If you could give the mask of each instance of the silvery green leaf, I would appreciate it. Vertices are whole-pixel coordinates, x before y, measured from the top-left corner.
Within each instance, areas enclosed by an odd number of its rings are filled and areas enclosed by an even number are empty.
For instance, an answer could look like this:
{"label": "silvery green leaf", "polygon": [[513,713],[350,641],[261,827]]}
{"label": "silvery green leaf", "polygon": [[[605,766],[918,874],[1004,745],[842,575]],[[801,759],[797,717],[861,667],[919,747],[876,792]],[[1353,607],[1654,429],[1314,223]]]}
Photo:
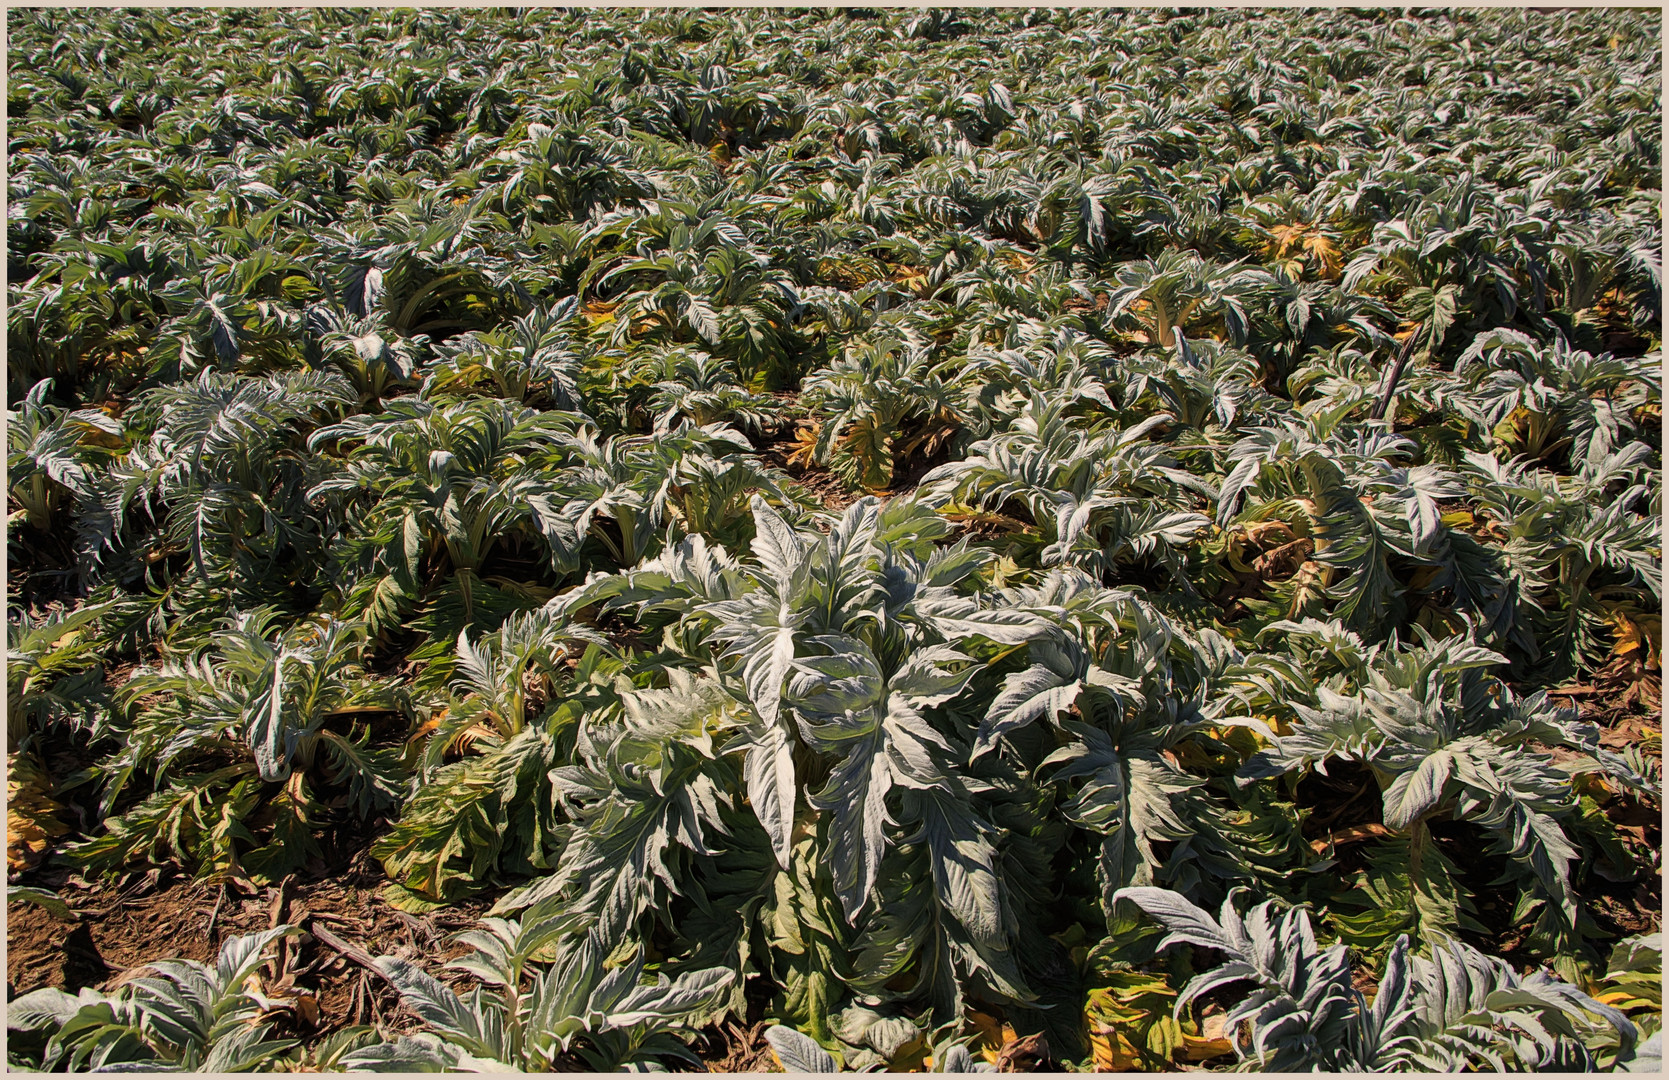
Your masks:
{"label": "silvery green leaf", "polygon": [[67,920],[75,920],[76,913],[61,899],[54,893],[47,890],[24,886],[7,886],[7,902],[23,902],[32,903],[44,909],[54,917]]}
{"label": "silvery green leaf", "polygon": [[1371,1008],[1360,1020],[1353,1038],[1355,1058],[1365,1067],[1377,1067],[1392,1060],[1387,1056],[1396,1052],[1406,1040],[1406,1031],[1415,1015],[1413,999],[1417,989],[1409,966],[1408,941],[1406,935],[1397,937],[1385,962]]}
{"label": "silvery green leaf", "polygon": [[1170,931],[1164,943],[1184,942],[1236,954],[1240,951],[1224,930],[1210,914],[1170,890],[1152,887],[1132,887],[1118,890],[1114,900],[1129,899]]}
{"label": "silvery green leaf", "polygon": [[675,980],[669,980],[663,974],[655,985],[637,987],[620,1001],[608,1015],[607,1025],[612,1028],[622,1028],[645,1023],[674,1021],[709,1007],[719,995],[736,977],[736,972],[727,969],[709,968],[703,970],[683,973]]}
{"label": "silvery green leaf", "polygon": [[[887,682],[891,693],[904,695],[918,706],[935,707],[942,705],[959,695],[978,670],[971,657],[949,646],[934,646],[911,654]],[[948,665],[961,665],[961,670],[954,670]]]}
{"label": "silvery green leaf", "polygon": [[1262,456],[1248,456],[1240,458],[1223,482],[1219,489],[1216,523],[1226,529],[1234,517],[1241,494],[1254,484],[1264,464]]}
{"label": "silvery green leaf", "polygon": [[993,1072],[997,1071],[996,1066],[986,1061],[975,1061],[966,1047],[959,1044],[953,1046],[943,1054],[942,1061],[937,1071],[947,1073]]}
{"label": "silvery green leaf", "polygon": [[1662,1031],[1652,1032],[1648,1038],[1635,1047],[1632,1054],[1620,1059],[1619,1068],[1623,1071],[1638,1073],[1662,1073],[1662,1054],[1661,1049]]}
{"label": "silvery green leaf", "polygon": [[799,536],[763,498],[755,494],[750,502],[756,528],[753,550],[762,568],[769,577],[786,583],[798,569],[804,557],[804,546]]}
{"label": "silvery green leaf", "polygon": [[485,1052],[487,1038],[480,1019],[452,989],[409,962],[395,957],[382,956],[375,959],[376,967],[396,985],[404,1003],[420,1016],[430,1027],[457,1040],[464,1048],[474,1048],[474,1052]]}
{"label": "silvery green leaf", "polygon": [[779,716],[783,683],[792,671],[796,649],[795,638],[798,621],[790,621],[772,629],[755,652],[747,660],[743,673],[748,692],[755,706],[767,723],[775,723]]}
{"label": "silvery green leaf", "polygon": [[402,1036],[396,1041],[365,1047],[351,1052],[340,1058],[344,1070],[353,1072],[440,1073],[457,1069],[465,1056],[464,1051],[427,1032]]}
{"label": "silvery green leaf", "polygon": [[300,1040],[263,1040],[267,1029],[265,1024],[252,1027],[244,1027],[218,1038],[196,1071],[211,1073],[222,1073],[250,1071],[298,1044]]}
{"label": "silvery green leaf", "polygon": [[[1062,781],[1081,777],[1085,780],[1068,812],[1070,820],[1103,836],[1098,869],[1103,891],[1103,902],[1110,912],[1117,889],[1150,884],[1153,870],[1161,864],[1153,846],[1158,843],[1204,842],[1193,822],[1184,813],[1202,780],[1178,769],[1151,748],[1121,751],[1103,731],[1086,727],[1074,729],[1084,742],[1056,750],[1043,764],[1068,763],[1055,777]],[[1208,804],[1193,808],[1209,812]]]}
{"label": "silvery green leaf", "polygon": [[866,644],[855,638],[824,634],[812,639],[810,643],[831,650],[829,655],[807,657],[794,661],[795,673],[789,688],[796,711],[814,721],[826,721],[858,731],[864,726],[861,720],[853,721],[853,714],[875,709],[884,700],[887,684],[877,660]]}
{"label": "silvery green leaf", "polygon": [[273,657],[271,681],[262,691],[251,719],[248,734],[248,741],[262,779],[271,782],[285,779],[289,776],[290,763],[285,747],[287,733],[284,715],[284,664],[292,658],[288,650],[281,650]]}
{"label": "silvery green leaf", "polygon": [[792,836],[798,792],[793,759],[793,736],[779,724],[772,724],[748,743],[743,763],[749,803],[768,836],[780,867],[788,869],[791,856]]}
{"label": "silvery green leaf", "polygon": [[955,772],[952,747],[946,740],[902,694],[890,694],[881,728],[886,754],[891,763],[893,780],[898,784],[918,790],[932,788],[945,789],[949,783],[948,776]]}
{"label": "silvery green leaf", "polygon": [[866,1047],[861,1047],[842,1053],[846,1068],[842,1071],[859,1072],[867,1072],[884,1071],[889,1063],[882,1057]]}
{"label": "silvery green leaf", "polygon": [[878,730],[852,744],[847,757],[836,767],[824,789],[809,799],[813,806],[831,812],[828,863],[847,921],[855,923],[874,887],[885,848],[885,828],[889,820],[885,800],[894,783],[889,757],[883,750],[883,736]]}
{"label": "silvery green leaf", "polygon": [[6,1023],[9,1030],[30,1031],[42,1030],[50,1026],[61,1026],[79,1011],[82,1003],[79,998],[60,989],[45,987],[21,995],[6,1004]]}
{"label": "silvery green leaf", "polygon": [[90,1073],[102,1074],[117,1073],[170,1073],[184,1071],[180,1066],[165,1062],[152,1060],[153,1061],[136,1061],[101,1064],[89,1070]]}
{"label": "silvery green leaf", "polygon": [[800,1073],[832,1073],[840,1071],[833,1057],[811,1038],[785,1026],[778,1025],[766,1029],[765,1036],[784,1071]]}
{"label": "silvery green leaf", "polygon": [[995,830],[975,817],[960,799],[928,791],[923,799],[924,837],[931,855],[935,887],[941,903],[958,921],[976,947],[983,951],[1006,952],[1008,945],[1001,901],[1002,892],[997,867],[998,854],[990,839]]}
{"label": "silvery green leaf", "polygon": [[835,1037],[843,1043],[854,1046],[862,1045],[869,1028],[884,1019],[883,1014],[862,1004],[855,1004],[847,1007],[831,1020],[829,1027]]}
{"label": "silvery green leaf", "polygon": [[1452,756],[1447,750],[1440,750],[1422,760],[1417,767],[1402,772],[1383,793],[1383,821],[1387,827],[1398,830],[1403,829],[1435,808],[1442,800],[1452,765]]}
{"label": "silvery green leaf", "polygon": [[1051,719],[1072,706],[1081,691],[1081,685],[1076,678],[1056,670],[1053,665],[1035,664],[1025,670],[1005,676],[1002,689],[992,701],[979,728],[973,750],[974,758],[992,750],[1000,738],[1041,718]]}
{"label": "silvery green leaf", "polygon": [[864,1038],[869,1047],[884,1058],[890,1061],[902,1048],[921,1035],[921,1030],[914,1024],[902,1018],[883,1018],[866,1029]]}
{"label": "silvery green leaf", "polygon": [[283,938],[299,937],[303,931],[298,927],[281,925],[269,930],[233,937],[224,942],[216,960],[215,973],[217,983],[222,987],[240,987],[261,963],[265,949],[273,942]]}
{"label": "silvery green leaf", "polygon": [[954,596],[950,597],[920,597],[915,604],[915,612],[938,634],[954,644],[978,637],[1005,646],[1021,645],[1044,638],[1055,631],[1055,627],[1039,614],[1029,612],[984,608],[972,598]]}

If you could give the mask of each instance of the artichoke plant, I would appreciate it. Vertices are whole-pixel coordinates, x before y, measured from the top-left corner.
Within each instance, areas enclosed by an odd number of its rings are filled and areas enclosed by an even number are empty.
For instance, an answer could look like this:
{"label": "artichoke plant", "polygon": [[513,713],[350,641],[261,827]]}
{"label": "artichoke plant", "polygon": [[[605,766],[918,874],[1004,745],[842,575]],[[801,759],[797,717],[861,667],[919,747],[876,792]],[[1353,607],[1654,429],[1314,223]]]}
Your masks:
{"label": "artichoke plant", "polygon": [[14,1068],[649,1069],[766,1062],[805,1069],[1648,1069],[1659,1057],[1662,600],[1661,27],[1647,13],[1611,10],[277,10],[19,9],[8,13],[8,738],[15,895],[80,910],[79,882],[251,890],[380,871],[373,906],[475,924],[434,960],[346,941],[403,1003],[372,1029],[332,1015],[313,1031],[242,983],[262,943],[200,969],[157,942],[154,971],[114,989],[25,987],[12,1003]]}

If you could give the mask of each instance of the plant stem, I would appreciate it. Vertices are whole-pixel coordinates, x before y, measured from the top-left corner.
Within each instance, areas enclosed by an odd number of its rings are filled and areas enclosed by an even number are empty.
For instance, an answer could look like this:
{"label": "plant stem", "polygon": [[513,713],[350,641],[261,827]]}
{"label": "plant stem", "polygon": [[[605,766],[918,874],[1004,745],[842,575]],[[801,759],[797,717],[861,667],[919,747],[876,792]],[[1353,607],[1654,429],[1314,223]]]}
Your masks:
{"label": "plant stem", "polygon": [[1412,354],[1419,335],[1417,331],[1407,338],[1397,358],[1387,371],[1378,393],[1376,401],[1369,414],[1369,419],[1376,420],[1383,419],[1401,376]]}

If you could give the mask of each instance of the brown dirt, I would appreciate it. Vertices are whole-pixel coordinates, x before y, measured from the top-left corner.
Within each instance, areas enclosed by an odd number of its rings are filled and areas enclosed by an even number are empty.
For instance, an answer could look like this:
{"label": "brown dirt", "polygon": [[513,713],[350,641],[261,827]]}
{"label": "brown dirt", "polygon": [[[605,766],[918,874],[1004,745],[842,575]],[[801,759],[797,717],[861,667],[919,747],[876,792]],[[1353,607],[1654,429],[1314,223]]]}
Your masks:
{"label": "brown dirt", "polygon": [[836,513],[842,512],[861,497],[863,493],[850,491],[845,486],[833,473],[822,467],[791,473],[793,479],[816,497],[826,510]]}
{"label": "brown dirt", "polygon": [[464,951],[450,942],[451,934],[471,926],[492,899],[476,898],[422,918],[400,912],[378,896],[388,879],[367,850],[384,824],[351,821],[320,836],[322,856],[279,885],[260,885],[235,877],[223,883],[200,882],[163,865],[110,880],[88,881],[51,862],[13,881],[54,891],[76,917],[62,920],[32,902],[7,904],[7,998],[42,987],[113,989],[148,963],[176,957],[210,963],[228,938],[285,923],[309,931],[303,938],[286,944],[261,975],[264,987],[292,985],[317,995],[317,1022],[295,1031],[306,1043],[355,1023],[375,1023],[391,1031],[414,1030],[417,1019],[402,1007],[392,989],[364,967],[337,953],[310,932],[315,924],[372,956],[391,955],[419,962],[443,979],[441,964]]}
{"label": "brown dirt", "polygon": [[1661,931],[1662,874],[1644,874],[1641,882],[1617,883],[1593,882],[1587,888],[1590,909],[1603,930],[1619,937],[1644,935]]}
{"label": "brown dirt", "polygon": [[[245,883],[210,884],[153,872],[116,882],[85,884],[70,878],[57,891],[77,917],[67,922],[30,903],[8,904],[8,994],[24,993],[40,987],[113,989],[145,963],[168,958],[211,961],[226,938],[286,923],[309,928],[316,924],[372,955],[393,955],[421,962],[438,976],[440,964],[463,951],[449,942],[450,934],[473,925],[486,902],[467,902],[425,917],[408,916],[379,899],[378,890],[385,880],[376,864],[361,854],[343,874],[321,880],[290,880],[280,887],[252,887]],[[396,1030],[415,1027],[390,987],[310,934],[289,946],[265,975],[268,982],[287,976],[318,996],[319,1021],[307,1037],[322,1036],[347,1024],[375,1022]]]}
{"label": "brown dirt", "polygon": [[766,463],[786,473],[793,481],[813,495],[827,511],[839,512],[857,500],[862,493],[848,491],[840,480],[826,468],[818,467],[806,468],[788,465],[788,456],[795,445],[796,424],[786,424],[770,440],[757,448],[758,456]]}

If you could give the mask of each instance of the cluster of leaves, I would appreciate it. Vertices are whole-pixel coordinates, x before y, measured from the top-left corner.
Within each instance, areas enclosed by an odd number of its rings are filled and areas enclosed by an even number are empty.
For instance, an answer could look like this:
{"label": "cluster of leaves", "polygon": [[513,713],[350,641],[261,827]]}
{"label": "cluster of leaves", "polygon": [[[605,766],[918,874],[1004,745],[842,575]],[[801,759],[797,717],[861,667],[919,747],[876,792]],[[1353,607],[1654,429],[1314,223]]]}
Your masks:
{"label": "cluster of leaves", "polygon": [[278,1015],[295,1003],[262,994],[257,976],[269,944],[301,933],[297,927],[281,926],[268,931],[228,939],[212,966],[189,960],[162,960],[145,965],[152,974],[131,978],[110,994],[84,988],[76,995],[54,988],[42,988],[16,998],[7,1007],[8,1063],[32,1071],[235,1072],[274,1067],[275,1061],[297,1046],[298,1039],[268,1039]]}
{"label": "cluster of leaves", "polygon": [[520,919],[488,918],[480,929],[460,935],[470,952],[448,965],[476,977],[483,985],[464,997],[411,963],[392,957],[377,958],[377,966],[398,988],[403,1000],[422,1018],[428,1031],[355,1050],[341,1058],[347,1071],[550,1071],[568,1053],[594,1071],[615,1071],[625,1064],[662,1059],[699,1065],[699,1060],[672,1032],[712,1013],[710,1007],[736,975],[729,969],[711,968],[644,980],[643,956],[607,966],[589,937],[571,934],[576,917],[549,902],[533,907]]}
{"label": "cluster of leaves", "polygon": [[[1399,938],[1388,957],[1371,1003],[1353,984],[1347,947],[1340,943],[1322,950],[1304,911],[1277,912],[1268,900],[1243,916],[1228,899],[1218,920],[1172,891],[1138,887],[1122,893],[1170,930],[1162,945],[1185,942],[1222,953],[1226,963],[1196,976],[1181,993],[1183,1003],[1215,988],[1236,983],[1253,984],[1227,1015],[1238,1056],[1271,1071],[1458,1071],[1482,1065],[1499,1071],[1592,1070],[1658,1071],[1661,1067],[1660,1032],[1654,1030],[1643,1043],[1639,1029],[1624,1013],[1540,972],[1522,979],[1503,963],[1459,942],[1433,949],[1429,958],[1410,954],[1407,938]],[[1653,952],[1661,965],[1660,944],[1633,939],[1618,946],[1617,957],[1633,963],[1641,952]]]}
{"label": "cluster of leaves", "polygon": [[[342,830],[373,831],[391,902],[411,911],[501,892],[459,967],[482,986],[460,994],[405,961],[382,961],[428,1031],[337,1051],[352,1068],[612,1067],[687,1056],[675,1032],[766,1002],[779,1054],[830,1066],[970,1068],[1012,1028],[1065,1061],[1162,1067],[1181,1057],[1275,1068],[1617,1067],[1646,1059],[1660,1001],[1622,975],[1651,968],[1652,946],[1625,946],[1598,892],[1658,872],[1611,819],[1658,805],[1661,766],[1647,747],[1618,745],[1546,691],[1657,647],[1661,581],[1659,28],[1639,12],[683,11],[16,10],[9,12],[8,737],[30,792],[21,866],[71,827],[43,766],[48,748],[76,742],[87,813],[63,854],[91,872],[171,860],[206,878],[317,870]],[[30,1063],[205,1062],[212,1039],[158,1041],[137,997],[84,1002],[115,1035],[47,1039]],[[1229,977],[1262,987],[1210,1035],[1191,1001]],[[1236,958],[1204,976],[1128,900],[1192,945]],[[1371,1004],[1352,988],[1349,949],[1382,984]],[[1507,941],[1563,983],[1487,955]]]}

